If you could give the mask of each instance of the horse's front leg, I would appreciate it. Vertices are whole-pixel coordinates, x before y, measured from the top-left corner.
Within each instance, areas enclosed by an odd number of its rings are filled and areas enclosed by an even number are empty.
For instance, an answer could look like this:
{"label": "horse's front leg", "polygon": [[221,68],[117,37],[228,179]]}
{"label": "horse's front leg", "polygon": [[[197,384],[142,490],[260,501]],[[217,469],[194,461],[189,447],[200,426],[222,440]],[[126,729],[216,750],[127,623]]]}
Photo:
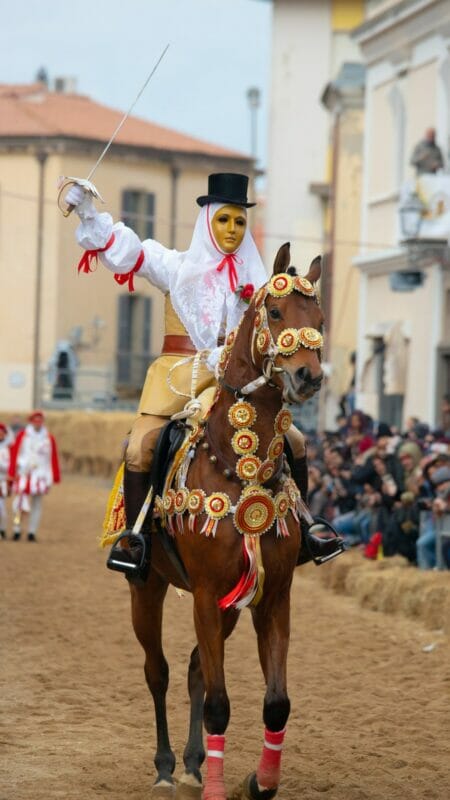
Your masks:
{"label": "horse's front leg", "polygon": [[185,770],[178,784],[176,794],[176,800],[200,800],[202,791],[202,779],[200,769],[205,757],[202,732],[203,726],[204,693],[205,691],[198,646],[196,646],[191,654],[188,673],[188,688],[190,700],[190,712],[189,735],[183,756]]}
{"label": "horse's front leg", "polygon": [[168,798],[175,793],[175,785],[172,777],[175,767],[175,756],[170,746],[166,710],[166,696],[169,680],[169,671],[162,647],[162,621],[163,605],[168,586],[167,582],[152,569],[147,582],[143,588],[130,584],[133,627],[137,637],[145,652],[145,661],[144,670],[146,681],[154,701],[157,736],[157,749],[154,761],[157,771],[157,777],[152,793],[152,797]]}
{"label": "horse's front leg", "polygon": [[250,800],[269,800],[276,796],[280,780],[281,756],[286,724],[290,713],[290,701],[287,693],[286,678],[286,671],[290,626],[290,598],[288,589],[276,597],[263,597],[262,601],[252,612],[254,626],[257,634],[259,656],[266,683],[266,691],[264,699],[263,718],[265,726],[263,751],[256,772],[249,775],[244,784],[245,793]]}
{"label": "horse's front leg", "polygon": [[[229,721],[230,711],[229,699],[226,691],[224,671],[224,643],[227,633],[227,615],[220,610],[213,594],[201,589],[194,593],[194,619],[197,636],[201,666],[205,688],[205,694],[203,720],[207,733],[207,772],[204,784],[203,800],[226,800],[223,772],[223,763],[225,743],[225,732]],[[232,621],[234,627],[236,616],[232,614]]]}

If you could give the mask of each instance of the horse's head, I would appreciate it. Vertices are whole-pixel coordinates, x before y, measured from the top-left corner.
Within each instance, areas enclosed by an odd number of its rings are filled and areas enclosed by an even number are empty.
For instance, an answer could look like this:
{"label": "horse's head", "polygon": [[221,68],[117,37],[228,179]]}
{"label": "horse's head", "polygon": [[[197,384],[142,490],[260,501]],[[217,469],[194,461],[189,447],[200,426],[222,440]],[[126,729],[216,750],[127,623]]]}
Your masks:
{"label": "horse's head", "polygon": [[314,259],[306,276],[301,278],[294,267],[290,267],[290,246],[288,242],[280,248],[275,259],[272,278],[258,293],[255,300],[256,315],[255,320],[256,337],[254,351],[255,357],[260,363],[261,368],[266,375],[271,373],[271,381],[281,387],[284,400],[294,403],[306,400],[319,390],[323,375],[321,365],[321,351],[323,343],[321,332],[323,321],[323,315],[317,300],[315,285],[321,274],[321,256]]}

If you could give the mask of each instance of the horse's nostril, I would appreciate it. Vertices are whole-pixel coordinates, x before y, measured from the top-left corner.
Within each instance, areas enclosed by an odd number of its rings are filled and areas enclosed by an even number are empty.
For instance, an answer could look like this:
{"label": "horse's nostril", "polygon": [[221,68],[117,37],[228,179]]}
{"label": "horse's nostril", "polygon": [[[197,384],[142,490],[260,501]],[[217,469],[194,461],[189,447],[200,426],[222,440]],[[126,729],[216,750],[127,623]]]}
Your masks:
{"label": "horse's nostril", "polygon": [[296,372],[296,377],[299,382],[311,382],[311,373],[308,367],[304,366],[299,368]]}

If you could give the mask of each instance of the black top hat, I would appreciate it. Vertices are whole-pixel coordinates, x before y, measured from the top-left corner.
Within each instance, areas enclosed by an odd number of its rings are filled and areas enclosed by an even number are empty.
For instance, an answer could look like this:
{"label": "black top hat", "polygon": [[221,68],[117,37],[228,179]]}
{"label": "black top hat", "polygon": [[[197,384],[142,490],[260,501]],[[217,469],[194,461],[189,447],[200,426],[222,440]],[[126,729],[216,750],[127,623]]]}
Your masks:
{"label": "black top hat", "polygon": [[248,176],[234,173],[217,173],[208,176],[208,195],[197,197],[197,203],[201,206],[215,202],[220,202],[226,204],[236,205],[248,208],[257,204],[247,202]]}

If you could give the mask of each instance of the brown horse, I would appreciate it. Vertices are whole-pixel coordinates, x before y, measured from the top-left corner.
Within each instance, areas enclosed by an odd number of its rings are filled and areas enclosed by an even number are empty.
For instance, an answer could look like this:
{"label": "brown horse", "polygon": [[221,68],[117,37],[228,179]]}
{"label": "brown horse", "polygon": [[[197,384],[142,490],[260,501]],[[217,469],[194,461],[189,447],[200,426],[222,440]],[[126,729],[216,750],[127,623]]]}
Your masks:
{"label": "brown horse", "polygon": [[[154,701],[157,728],[156,779],[151,796],[182,800],[202,797],[201,766],[205,758],[202,730],[204,724],[207,734],[207,772],[203,788],[203,800],[225,800],[223,765],[224,740],[230,712],[224,673],[224,644],[237,622],[241,607],[252,602],[251,611],[258,642],[259,657],[266,684],[263,712],[266,739],[258,768],[245,780],[245,795],[253,800],[266,800],[275,796],[279,782],[282,741],[290,707],[286,684],[286,666],[290,628],[290,590],[300,544],[298,491],[288,476],[283,453],[283,436],[290,424],[290,415],[282,408],[283,402],[300,403],[318,390],[322,376],[320,357],[322,314],[313,288],[321,273],[320,257],[314,260],[305,279],[296,275],[295,268],[289,268],[289,244],[278,251],[271,281],[255,295],[235,335],[231,334],[224,351],[221,386],[206,423],[191,434],[195,453],[185,463],[183,480],[162,498],[161,506],[189,578],[189,587],[183,584],[155,534],[153,539],[151,568],[145,586],[130,585],[134,631],[145,652],[145,677]],[[169,583],[193,592],[195,629],[198,643],[191,655],[188,677],[190,708],[189,736],[184,752],[184,772],[177,785],[174,781],[175,757],[170,746],[166,714],[168,666],[163,653],[161,635],[163,604]]]}

